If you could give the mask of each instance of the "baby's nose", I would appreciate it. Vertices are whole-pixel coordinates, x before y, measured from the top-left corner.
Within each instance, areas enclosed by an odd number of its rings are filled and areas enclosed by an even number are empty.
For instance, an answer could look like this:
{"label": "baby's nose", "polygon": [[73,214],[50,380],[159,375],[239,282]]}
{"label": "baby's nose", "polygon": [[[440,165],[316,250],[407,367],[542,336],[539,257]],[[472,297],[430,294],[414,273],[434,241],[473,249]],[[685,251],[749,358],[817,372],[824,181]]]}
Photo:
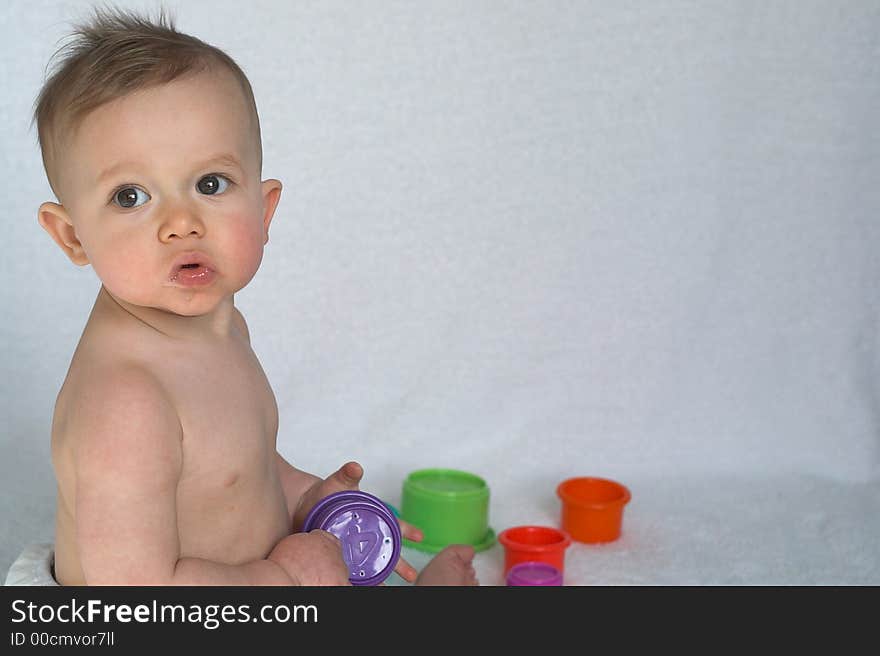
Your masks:
{"label": "baby's nose", "polygon": [[160,239],[163,241],[169,241],[176,238],[182,238],[190,236],[201,237],[204,235],[205,227],[203,222],[197,213],[187,208],[180,207],[166,215],[165,219],[162,223],[160,229]]}

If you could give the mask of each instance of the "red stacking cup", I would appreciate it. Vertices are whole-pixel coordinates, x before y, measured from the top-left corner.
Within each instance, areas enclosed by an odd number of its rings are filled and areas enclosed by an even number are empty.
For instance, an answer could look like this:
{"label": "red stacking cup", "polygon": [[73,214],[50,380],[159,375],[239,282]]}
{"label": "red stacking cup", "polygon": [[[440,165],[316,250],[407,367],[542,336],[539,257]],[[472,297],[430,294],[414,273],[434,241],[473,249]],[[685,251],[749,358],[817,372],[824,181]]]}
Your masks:
{"label": "red stacking cup", "polygon": [[511,568],[519,563],[530,562],[542,562],[552,566],[562,575],[564,571],[564,563],[565,551],[571,543],[570,537],[563,531],[550,527],[525,525],[507,528],[499,534],[498,539],[505,549],[505,561],[504,572],[506,576]]}

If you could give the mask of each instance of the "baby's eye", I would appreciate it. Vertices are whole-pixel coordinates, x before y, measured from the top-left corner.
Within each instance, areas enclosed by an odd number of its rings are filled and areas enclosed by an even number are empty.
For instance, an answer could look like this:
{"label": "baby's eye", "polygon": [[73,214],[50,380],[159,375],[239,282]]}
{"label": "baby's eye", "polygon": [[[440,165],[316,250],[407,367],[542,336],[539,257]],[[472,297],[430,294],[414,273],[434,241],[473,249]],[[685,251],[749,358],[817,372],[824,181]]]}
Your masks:
{"label": "baby's eye", "polygon": [[229,182],[223,175],[211,174],[201,178],[197,184],[197,188],[200,193],[208,195],[214,195],[222,193],[228,188]]}
{"label": "baby's eye", "polygon": [[152,198],[144,191],[135,187],[126,187],[114,193],[113,202],[119,206],[126,209],[140,206]]}

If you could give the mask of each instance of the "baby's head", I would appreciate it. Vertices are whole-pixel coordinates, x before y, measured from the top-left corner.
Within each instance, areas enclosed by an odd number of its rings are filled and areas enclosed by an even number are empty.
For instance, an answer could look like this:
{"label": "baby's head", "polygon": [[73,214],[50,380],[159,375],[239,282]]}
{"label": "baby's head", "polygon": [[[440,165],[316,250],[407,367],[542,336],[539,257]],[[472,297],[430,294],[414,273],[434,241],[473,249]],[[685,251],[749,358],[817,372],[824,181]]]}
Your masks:
{"label": "baby's head", "polygon": [[137,15],[116,10],[97,10],[91,22],[77,26],[68,43],[56,53],[57,66],[42,88],[37,99],[34,115],[47,176],[51,187],[63,203],[63,162],[66,143],[75,136],[84,118],[95,109],[136,92],[201,73],[231,78],[240,87],[241,97],[247,107],[251,136],[260,166],[262,157],[259,121],[255,101],[249,80],[234,60],[221,50],[194,37],[177,31],[171,18],[162,13],[155,22]]}
{"label": "baby's head", "polygon": [[172,21],[162,14],[157,21],[118,11],[97,11],[91,23],[79,26],[59,55],[63,57],[37,98],[35,117],[47,178],[60,203],[43,203],[39,212],[40,223],[75,264],[91,263],[106,289],[118,300],[186,315],[202,314],[248,283],[257,270],[282,185],[276,180],[261,181],[262,154],[259,121],[251,86],[238,65],[222,51],[175,29]]}

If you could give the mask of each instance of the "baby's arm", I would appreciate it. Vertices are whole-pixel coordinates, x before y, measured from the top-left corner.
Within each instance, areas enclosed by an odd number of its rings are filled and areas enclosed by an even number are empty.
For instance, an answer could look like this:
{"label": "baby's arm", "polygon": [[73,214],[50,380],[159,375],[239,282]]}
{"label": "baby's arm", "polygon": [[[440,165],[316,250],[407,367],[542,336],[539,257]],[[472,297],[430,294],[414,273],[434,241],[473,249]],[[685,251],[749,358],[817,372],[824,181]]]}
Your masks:
{"label": "baby's arm", "polygon": [[[176,493],[182,467],[182,430],[175,408],[158,382],[146,371],[137,367],[121,367],[114,370],[97,372],[89,389],[77,398],[78,410],[64,430],[65,438],[73,441],[76,482],[76,526],[79,555],[87,585],[287,585],[310,582],[311,577],[298,575],[297,570],[312,553],[317,561],[323,558],[331,574],[324,573],[322,581],[347,582],[347,573],[338,543],[326,540],[329,535],[308,534],[265,559],[234,566],[196,558],[181,558],[177,526]],[[285,538],[279,547],[291,539]]]}
{"label": "baby's arm", "polygon": [[326,479],[322,479],[316,476],[297,469],[288,463],[281,455],[276,452],[277,469],[286,500],[293,531],[300,531],[307,514],[316,503],[329,494],[344,490],[358,490],[359,483],[363,475],[363,469],[357,462],[348,462]]}
{"label": "baby's arm", "polygon": [[[363,475],[363,469],[358,462],[348,462],[324,480],[296,469],[285,460],[281,455],[276,453],[276,458],[279,475],[291,516],[291,523],[295,531],[300,530],[308,513],[317,502],[330,494],[345,490],[358,490],[360,481]],[[405,581],[414,582],[418,573],[403,557],[399,559],[394,569]],[[424,538],[422,531],[406,522],[398,520],[403,537],[415,541],[420,541]]]}
{"label": "baby's arm", "polygon": [[279,478],[286,500],[289,517],[289,525],[294,532],[300,531],[305,515],[298,512],[306,491],[321,480],[315,475],[299,470],[294,467],[276,451],[276,465]]}

